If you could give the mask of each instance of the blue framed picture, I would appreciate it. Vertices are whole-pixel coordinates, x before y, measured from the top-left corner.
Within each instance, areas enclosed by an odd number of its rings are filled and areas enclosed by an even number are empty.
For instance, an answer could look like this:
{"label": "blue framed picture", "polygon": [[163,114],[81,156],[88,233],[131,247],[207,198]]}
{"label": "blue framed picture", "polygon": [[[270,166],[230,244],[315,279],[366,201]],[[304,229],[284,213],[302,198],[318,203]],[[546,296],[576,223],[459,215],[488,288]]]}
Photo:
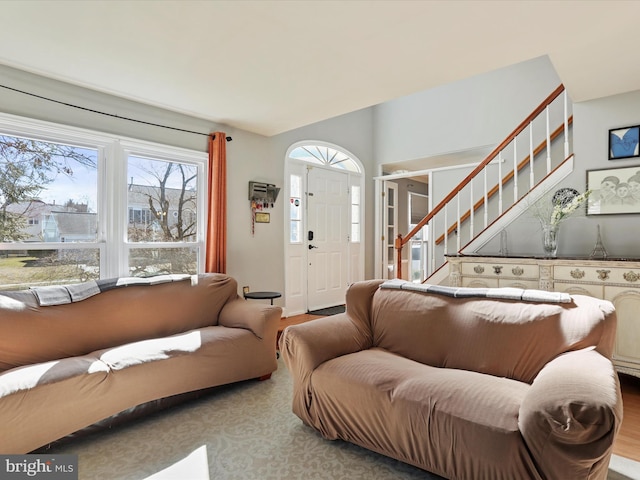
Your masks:
{"label": "blue framed picture", "polygon": [[640,155],[640,149],[639,145],[640,141],[640,126],[630,126],[632,127],[627,127],[609,130],[609,160],[628,158],[639,157]]}

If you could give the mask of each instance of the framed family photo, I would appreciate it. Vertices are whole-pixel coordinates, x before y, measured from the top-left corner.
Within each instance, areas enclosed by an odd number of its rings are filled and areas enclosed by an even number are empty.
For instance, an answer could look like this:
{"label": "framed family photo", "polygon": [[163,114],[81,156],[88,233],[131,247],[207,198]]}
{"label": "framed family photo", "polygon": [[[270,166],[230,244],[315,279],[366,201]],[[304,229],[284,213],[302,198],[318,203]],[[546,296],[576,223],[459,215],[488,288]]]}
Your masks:
{"label": "framed family photo", "polygon": [[609,160],[637,157],[640,157],[640,126],[631,126],[633,127],[628,127],[609,130]]}
{"label": "framed family photo", "polygon": [[619,214],[640,213],[640,165],[628,167],[593,170],[587,171],[587,189],[591,191],[587,204],[587,215]]}

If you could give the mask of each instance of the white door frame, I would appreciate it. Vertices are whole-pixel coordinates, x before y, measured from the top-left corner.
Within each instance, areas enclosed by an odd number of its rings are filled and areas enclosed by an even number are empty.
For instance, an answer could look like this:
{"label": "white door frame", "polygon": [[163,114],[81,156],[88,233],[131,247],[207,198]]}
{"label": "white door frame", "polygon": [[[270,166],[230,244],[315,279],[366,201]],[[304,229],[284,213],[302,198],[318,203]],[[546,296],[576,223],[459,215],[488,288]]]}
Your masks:
{"label": "white door frame", "polygon": [[[364,236],[365,230],[365,181],[364,168],[359,159],[342,147],[322,141],[307,140],[293,144],[287,150],[285,159],[284,186],[284,227],[285,263],[284,316],[288,316],[306,313],[308,308],[307,288],[308,282],[307,273],[308,231],[306,210],[308,189],[306,171],[307,165],[316,168],[327,168],[333,171],[343,172],[348,176],[347,183],[350,189],[355,186],[360,188],[360,242],[349,242],[348,264],[348,279],[350,283],[364,279],[365,249],[364,251],[365,240]],[[302,145],[315,145],[328,146],[346,154],[357,164],[361,172],[357,173],[290,158],[290,154],[293,150]],[[298,243],[291,243],[290,218],[291,204],[290,199],[291,179],[292,175],[300,176],[302,181],[302,206],[301,237]],[[349,212],[349,223],[351,220],[351,212]]]}
{"label": "white door frame", "polygon": [[[388,274],[386,262],[386,226],[384,221],[387,204],[387,200],[385,197],[385,182],[390,182],[397,179],[406,179],[418,176],[428,176],[428,207],[430,212],[433,207],[432,176],[433,172],[441,169],[436,168],[388,175],[381,174],[373,178],[375,190],[375,197],[374,252],[375,256],[374,263],[374,267],[375,277],[380,279],[387,278]],[[430,258],[433,249],[429,248],[427,253],[428,257],[428,265],[431,265]],[[408,271],[403,265],[403,273]],[[405,235],[410,232],[397,232]],[[394,258],[393,262],[395,267],[396,258]],[[432,242],[431,237],[428,242]]]}

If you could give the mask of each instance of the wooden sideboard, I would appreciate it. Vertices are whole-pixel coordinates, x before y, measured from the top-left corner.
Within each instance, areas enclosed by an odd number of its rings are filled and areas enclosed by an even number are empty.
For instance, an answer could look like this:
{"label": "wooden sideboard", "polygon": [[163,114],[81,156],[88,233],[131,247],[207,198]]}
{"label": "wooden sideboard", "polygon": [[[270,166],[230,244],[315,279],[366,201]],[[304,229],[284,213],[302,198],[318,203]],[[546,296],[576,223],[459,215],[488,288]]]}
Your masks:
{"label": "wooden sideboard", "polygon": [[615,306],[617,314],[617,334],[613,360],[618,371],[624,373],[640,377],[640,259],[617,259],[595,260],[584,258],[501,257],[496,256],[457,255],[448,257],[449,265],[449,282],[451,286],[476,287],[511,287],[563,292],[587,295],[611,301]]}

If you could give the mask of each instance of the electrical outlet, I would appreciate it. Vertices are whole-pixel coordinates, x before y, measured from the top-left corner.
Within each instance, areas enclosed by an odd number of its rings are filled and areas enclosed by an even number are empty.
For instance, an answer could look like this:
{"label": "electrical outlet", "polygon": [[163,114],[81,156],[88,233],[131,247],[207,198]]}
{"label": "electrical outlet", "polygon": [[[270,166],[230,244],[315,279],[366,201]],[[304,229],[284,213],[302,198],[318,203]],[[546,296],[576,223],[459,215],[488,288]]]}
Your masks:
{"label": "electrical outlet", "polygon": [[243,286],[243,294],[245,295],[250,292],[250,290],[249,286]]}

